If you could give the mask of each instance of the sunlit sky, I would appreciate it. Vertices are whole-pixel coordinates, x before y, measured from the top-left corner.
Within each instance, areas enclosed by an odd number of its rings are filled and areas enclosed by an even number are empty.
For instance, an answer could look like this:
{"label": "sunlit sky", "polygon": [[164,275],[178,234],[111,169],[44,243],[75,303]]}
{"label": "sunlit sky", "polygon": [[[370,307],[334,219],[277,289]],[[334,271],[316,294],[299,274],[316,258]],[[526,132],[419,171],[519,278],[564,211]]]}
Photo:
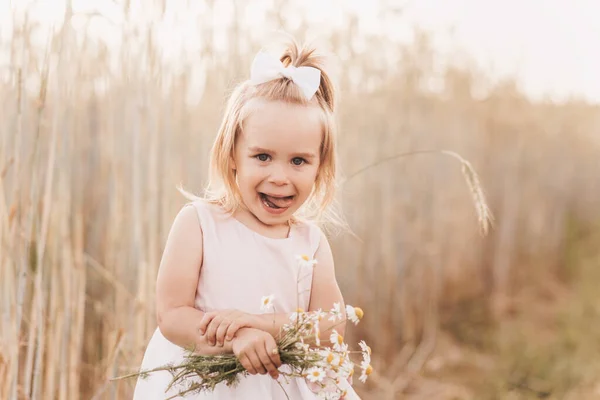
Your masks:
{"label": "sunlit sky", "polygon": [[[573,94],[600,103],[600,5],[600,0],[401,0],[397,3],[403,10],[403,18],[397,19],[401,24],[390,26],[382,23],[382,17],[376,1],[356,0],[307,0],[301,3],[315,27],[316,36],[320,27],[341,22],[336,11],[342,5],[359,15],[360,29],[370,33],[384,28],[387,34],[401,41],[410,41],[412,27],[417,26],[434,34],[436,47],[445,55],[458,51],[469,54],[481,67],[496,77],[511,75],[516,76],[523,90],[533,97],[549,96],[557,101]],[[163,43],[180,43],[185,46],[197,35],[196,16],[202,9],[202,1],[169,0],[169,7],[190,7],[190,12],[180,14],[172,24],[164,24],[160,35]],[[11,23],[11,8],[22,8],[23,4],[34,3],[35,17],[47,24],[61,19],[65,0],[0,0],[0,32],[6,39]],[[121,9],[114,0],[71,0],[75,12],[98,12],[106,17],[104,24],[96,27],[97,33],[110,43],[112,30],[110,23],[120,25],[124,19]],[[260,27],[262,11],[273,3],[269,0],[237,1],[246,8],[243,13],[244,19]],[[221,18],[225,26],[233,11],[232,1],[218,0],[214,18]],[[132,14],[145,12],[149,7],[140,8],[139,4],[153,4],[152,0],[133,0]],[[189,21],[180,19],[187,14],[191,15]]]}

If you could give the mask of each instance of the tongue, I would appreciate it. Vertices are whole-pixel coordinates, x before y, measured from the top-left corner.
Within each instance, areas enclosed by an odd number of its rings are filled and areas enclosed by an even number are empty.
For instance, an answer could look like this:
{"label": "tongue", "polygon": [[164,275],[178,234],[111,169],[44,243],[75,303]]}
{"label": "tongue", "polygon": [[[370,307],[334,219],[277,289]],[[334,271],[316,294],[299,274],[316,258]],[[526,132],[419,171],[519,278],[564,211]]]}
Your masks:
{"label": "tongue", "polygon": [[292,202],[292,198],[288,198],[274,197],[266,195],[265,194],[265,198],[271,203],[278,207],[283,208],[289,207],[290,206]]}

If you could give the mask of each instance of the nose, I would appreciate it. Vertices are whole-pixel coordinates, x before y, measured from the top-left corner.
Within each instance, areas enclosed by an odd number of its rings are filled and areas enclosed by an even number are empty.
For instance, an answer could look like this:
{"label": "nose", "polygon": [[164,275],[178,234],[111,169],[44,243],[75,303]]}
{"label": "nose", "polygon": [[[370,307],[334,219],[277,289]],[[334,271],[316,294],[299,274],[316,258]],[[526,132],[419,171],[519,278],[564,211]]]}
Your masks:
{"label": "nose", "polygon": [[286,185],[289,181],[286,171],[284,166],[278,165],[272,165],[269,175],[268,181],[271,183],[279,186]]}

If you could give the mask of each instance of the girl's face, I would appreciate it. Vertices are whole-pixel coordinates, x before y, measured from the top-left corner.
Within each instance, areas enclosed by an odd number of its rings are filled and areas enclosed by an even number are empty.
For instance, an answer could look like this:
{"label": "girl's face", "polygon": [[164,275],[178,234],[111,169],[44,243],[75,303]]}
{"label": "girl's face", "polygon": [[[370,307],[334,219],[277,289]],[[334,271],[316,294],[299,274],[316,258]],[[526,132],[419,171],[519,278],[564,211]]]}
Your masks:
{"label": "girl's face", "polygon": [[286,224],[292,215],[307,199],[311,193],[319,170],[322,135],[321,112],[318,107],[279,102],[260,101],[254,104],[251,113],[246,119],[241,133],[236,142],[233,160],[233,165],[236,170],[238,187],[244,205],[262,223],[268,225]]}

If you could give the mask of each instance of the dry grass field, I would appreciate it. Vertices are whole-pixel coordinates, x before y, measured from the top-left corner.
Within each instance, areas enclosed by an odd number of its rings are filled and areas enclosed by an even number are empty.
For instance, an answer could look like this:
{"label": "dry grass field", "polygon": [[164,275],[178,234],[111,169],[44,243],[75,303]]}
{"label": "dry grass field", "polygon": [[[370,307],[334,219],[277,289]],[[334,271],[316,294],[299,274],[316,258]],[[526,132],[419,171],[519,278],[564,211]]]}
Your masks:
{"label": "dry grass field", "polygon": [[[528,99],[511,80],[492,85],[476,67],[447,67],[440,76],[435,68],[437,56],[426,35],[417,35],[411,46],[402,46],[385,37],[361,34],[356,15],[347,15],[345,25],[321,38],[338,57],[340,152],[345,177],[338,196],[354,235],[343,232],[331,237],[339,281],[346,300],[365,309],[364,322],[349,329],[351,338],[363,338],[372,345],[375,373],[367,385],[356,385],[364,399],[600,399],[600,298],[595,292],[600,273],[600,107],[575,99],[559,104]],[[199,194],[207,176],[207,155],[220,120],[226,96],[235,82],[246,77],[252,57],[261,45],[237,14],[227,33],[227,49],[215,46],[215,26],[209,14],[214,1],[207,1],[208,13],[198,16],[198,47],[170,62],[162,59],[164,49],[151,32],[162,14],[143,24],[114,26],[122,43],[115,49],[68,23],[58,26],[49,40],[39,40],[42,28],[21,13],[15,13],[12,40],[0,42],[4,62],[0,69],[0,399],[128,399],[134,382],[110,382],[109,378],[135,370],[155,325],[154,286],[162,250],[172,219],[186,201],[175,188],[178,184]],[[366,166],[399,153],[441,149],[456,152],[470,162],[478,174],[496,223],[487,235],[481,235],[472,198],[458,162],[452,157],[429,153],[393,159],[354,174]],[[279,2],[278,12],[265,15],[265,27],[281,27],[301,40],[311,27],[286,17],[286,9]],[[85,16],[90,25],[103,16]],[[435,75],[439,91],[429,88]]]}

